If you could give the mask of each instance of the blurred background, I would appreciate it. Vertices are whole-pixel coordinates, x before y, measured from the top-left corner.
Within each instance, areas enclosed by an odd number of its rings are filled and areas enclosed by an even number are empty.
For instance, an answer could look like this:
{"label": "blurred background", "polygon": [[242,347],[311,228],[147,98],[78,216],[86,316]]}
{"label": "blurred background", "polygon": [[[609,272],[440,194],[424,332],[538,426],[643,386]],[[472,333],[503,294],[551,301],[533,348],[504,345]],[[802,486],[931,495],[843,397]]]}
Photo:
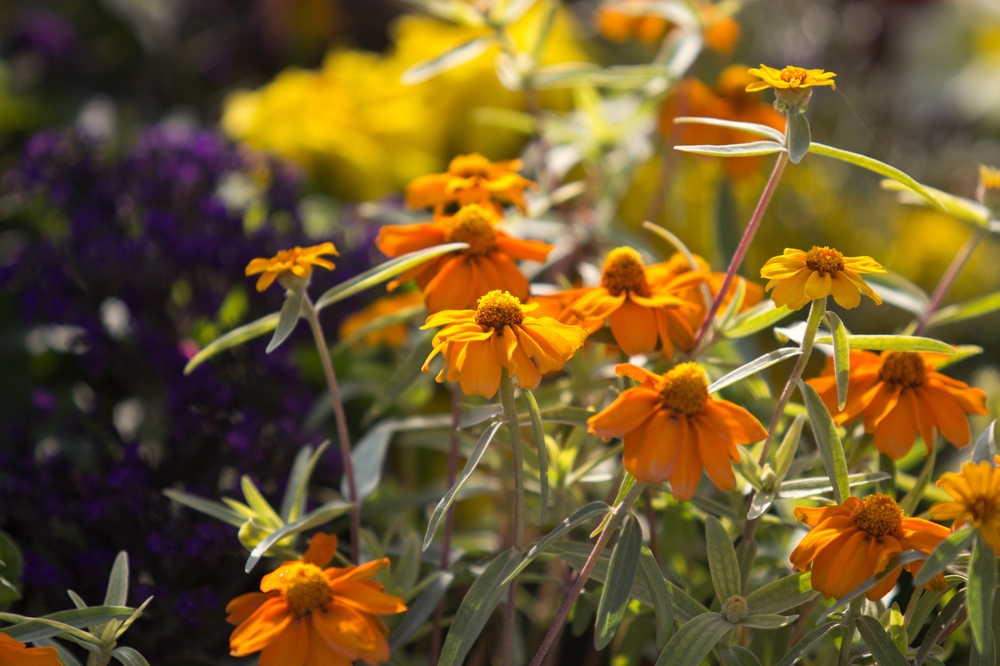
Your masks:
{"label": "blurred background", "polygon": [[[401,190],[415,176],[443,170],[453,155],[476,151],[492,159],[514,158],[525,144],[525,134],[490,123],[478,108],[527,110],[523,95],[503,88],[494,71],[495,49],[430,81],[406,87],[399,80],[404,70],[477,35],[476,30],[448,24],[393,0],[0,0],[0,524],[23,548],[21,613],[39,614],[67,607],[66,587],[97,603],[116,551],[130,551],[135,605],[153,593],[149,626],[129,633],[131,643],[158,665],[222,663],[229,628],[222,621],[225,602],[256,584],[244,575],[232,528],[170,507],[160,489],[177,486],[211,498],[235,489],[240,473],[249,473],[267,493],[279,494],[297,446],[324,440],[329,424],[315,413],[322,378],[307,339],[266,356],[262,345],[248,344],[183,378],[186,360],[221,333],[280,307],[278,290],[258,295],[242,273],[247,261],[288,246],[332,239],[341,253],[335,273],[315,275],[320,291],[383,260],[373,244],[378,225],[361,201],[399,207]],[[939,189],[971,198],[980,163],[1000,165],[1000,4],[993,0],[757,0],[737,13],[738,28],[722,33],[696,61],[680,91],[651,112],[651,128],[640,141],[620,145],[639,166],[624,185],[613,224],[633,230],[651,216],[723,270],[771,168],[764,160],[732,162],[676,154],[670,145],[705,140],[669,122],[674,115],[713,115],[723,107],[748,120],[769,123],[770,96],[742,94],[745,66],[794,64],[837,71],[837,90],[819,89],[811,107],[813,139],[878,158]],[[867,254],[929,292],[972,230],[967,224],[927,209],[903,207],[868,172],[816,158],[788,170],[742,272],[749,277],[785,246],[833,245],[848,255]],[[653,59],[655,47],[602,21],[597,1],[563,2],[542,62],[642,63]],[[986,352],[948,371],[987,390],[994,414],[1000,406],[1000,314],[936,331],[951,343],[981,345]],[[978,247],[945,302],[957,302],[1000,289],[1000,239],[991,234]],[[377,349],[337,357],[356,427],[376,400],[350,379],[387,375],[393,352]],[[854,332],[893,331],[911,319],[903,310],[866,304],[844,316]],[[411,388],[392,409],[447,408],[428,377]],[[553,89],[540,95],[543,108],[560,113],[579,111],[580,95]],[[345,316],[381,294],[379,290],[323,312],[331,336]],[[332,487],[341,471],[329,456],[315,479]],[[533,9],[513,37],[527,39]],[[440,474],[437,458],[418,463]]]}

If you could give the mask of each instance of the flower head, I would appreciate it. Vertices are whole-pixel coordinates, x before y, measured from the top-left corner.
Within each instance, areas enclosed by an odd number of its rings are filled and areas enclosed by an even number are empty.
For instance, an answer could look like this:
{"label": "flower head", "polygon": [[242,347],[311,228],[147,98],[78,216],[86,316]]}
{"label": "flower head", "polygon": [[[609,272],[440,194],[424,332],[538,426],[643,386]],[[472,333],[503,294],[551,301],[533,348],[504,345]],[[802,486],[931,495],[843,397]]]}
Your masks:
{"label": "flower head", "polygon": [[766,290],[772,292],[771,297],[776,306],[786,306],[792,310],[798,310],[813,300],[832,295],[837,304],[849,309],[859,306],[862,292],[877,304],[881,304],[881,298],[864,281],[861,274],[886,274],[885,270],[870,257],[846,257],[834,248],[814,246],[807,252],[797,249],[785,248],[783,255],[769,259],[761,270],[761,277],[769,279]]}
{"label": "flower head", "polygon": [[[929,554],[950,533],[947,528],[922,519],[907,517],[898,503],[888,495],[874,494],[864,498],[848,497],[843,504],[816,508],[798,507],[794,509],[795,517],[813,528],[791,553],[790,561],[798,571],[812,570],[812,586],[827,598],[841,598],[872,576],[884,572],[891,557],[907,550],[916,550]],[[903,566],[865,593],[869,600],[880,600],[895,585],[902,567],[916,574],[924,563],[920,561]],[[927,589],[943,589],[944,581],[940,574],[927,584]]]}
{"label": "flower head", "polygon": [[407,204],[414,208],[434,208],[435,212],[442,214],[451,203],[463,206],[474,203],[490,206],[500,212],[503,205],[510,204],[518,206],[522,211],[526,209],[523,192],[526,188],[535,186],[533,182],[519,175],[517,171],[521,166],[520,160],[491,162],[481,155],[475,153],[456,157],[449,163],[448,172],[423,176],[413,180],[407,188],[406,195]]}
{"label": "flower head", "polygon": [[1000,169],[994,167],[983,165],[979,165],[979,180],[976,195],[977,200],[984,205],[990,210],[991,215],[996,216],[1000,215]]}
{"label": "flower head", "polygon": [[[636,37],[646,44],[653,44],[662,40],[673,27],[671,22],[659,15],[642,13],[641,2],[635,2],[636,9],[628,9],[628,2],[616,2],[600,7],[595,14],[596,28],[605,39],[616,42],[623,42]],[[713,3],[701,3],[699,14],[705,43],[710,49],[723,54],[731,53],[740,37],[741,31],[738,22],[730,16],[717,11]]]}
{"label": "flower head", "polygon": [[525,302],[529,295],[529,282],[513,262],[522,259],[544,261],[553,246],[541,242],[514,238],[495,228],[502,220],[491,206],[468,204],[451,217],[439,217],[434,222],[406,225],[392,225],[381,227],[376,243],[381,251],[391,257],[451,242],[466,242],[469,248],[440,256],[406,272],[389,284],[390,291],[410,279],[415,279],[423,292],[424,301],[430,313],[474,307],[478,299],[493,289],[507,291]]}
{"label": "flower head", "polygon": [[[339,330],[339,337],[343,340],[380,319],[397,315],[405,315],[405,311],[422,310],[423,299],[420,293],[414,290],[409,290],[401,293],[382,297],[363,309],[344,318]],[[406,340],[409,329],[405,321],[398,322],[372,331],[364,336],[363,343],[369,346],[383,344],[392,347],[400,347]]]}
{"label": "flower head", "polygon": [[737,445],[762,440],[768,433],[746,409],[727,401],[713,399],[708,392],[708,380],[703,369],[697,363],[681,363],[662,376],[628,363],[616,365],[615,373],[641,382],[640,386],[624,390],[611,405],[588,419],[588,432],[606,438],[624,435],[624,463],[627,470],[640,481],[657,484],[669,478],[674,496],[686,500],[694,496],[703,468],[718,488],[726,490],[735,488],[735,477],[730,460],[739,460]]}
{"label": "flower head", "polygon": [[808,381],[817,391],[838,424],[848,424],[863,414],[866,432],[874,433],[876,449],[894,459],[902,458],[911,448],[919,431],[929,452],[935,428],[946,440],[959,447],[967,446],[972,438],[966,414],[986,414],[984,391],[936,372],[935,367],[946,356],[914,352],[886,351],[879,355],[872,352],[855,350],[851,354],[847,401],[843,411],[839,411],[833,358],[828,360],[822,376]]}
{"label": "flower head", "polygon": [[335,265],[331,262],[320,257],[324,255],[338,255],[333,243],[327,242],[322,244],[305,248],[297,246],[291,249],[279,251],[273,258],[258,258],[253,260],[247,265],[245,273],[247,276],[262,273],[256,284],[257,291],[261,292],[266,289],[277,279],[281,281],[296,278],[307,281],[311,274],[313,264],[333,271]]}
{"label": "flower head", "polygon": [[788,66],[781,70],[774,69],[761,64],[759,68],[750,68],[748,72],[762,80],[746,86],[746,92],[754,92],[774,87],[776,94],[775,107],[784,112],[803,112],[806,108],[812,93],[811,87],[829,86],[835,90],[837,86],[833,80],[836,74],[819,69],[808,70],[800,67]]}
{"label": "flower head", "polygon": [[231,655],[240,657],[261,651],[261,663],[288,666],[318,666],[322,664],[346,664],[358,660],[377,665],[388,660],[390,653],[386,640],[387,628],[376,616],[404,612],[406,608],[401,599],[384,593],[382,585],[369,579],[390,564],[386,557],[360,566],[321,568],[331,561],[336,550],[337,538],[317,533],[302,560],[286,562],[261,580],[261,593],[248,593],[233,599],[226,608],[228,622],[237,626],[230,638]]}
{"label": "flower head", "polygon": [[55,647],[29,647],[25,644],[3,633],[0,633],[0,664],[16,664],[20,666],[62,666]]}
{"label": "flower head", "polygon": [[935,520],[953,520],[954,530],[968,523],[978,531],[988,545],[1000,555],[1000,467],[992,465],[987,460],[979,463],[965,462],[960,473],[944,473],[936,484],[952,496],[953,501],[937,503],[931,506],[930,513]]}
{"label": "flower head", "polygon": [[538,305],[522,305],[519,299],[507,292],[494,290],[481,297],[475,310],[449,310],[428,316],[424,329],[445,326],[433,338],[433,349],[422,369],[426,372],[432,359],[440,353],[446,362],[437,377],[438,383],[445,379],[459,382],[464,393],[491,398],[499,387],[502,369],[506,369],[509,375],[516,378],[523,388],[536,388],[543,374],[560,370],[564,364],[584,343],[588,333],[583,327],[566,325],[548,317],[538,318],[529,315]]}

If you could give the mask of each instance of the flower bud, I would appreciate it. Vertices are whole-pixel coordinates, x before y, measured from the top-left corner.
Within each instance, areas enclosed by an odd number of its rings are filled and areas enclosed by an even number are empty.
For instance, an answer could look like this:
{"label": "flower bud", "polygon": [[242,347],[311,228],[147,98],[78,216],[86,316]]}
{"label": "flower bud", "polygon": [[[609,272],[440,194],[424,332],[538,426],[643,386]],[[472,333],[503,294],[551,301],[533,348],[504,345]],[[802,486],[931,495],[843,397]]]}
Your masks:
{"label": "flower bud", "polygon": [[748,614],[748,604],[742,596],[734,595],[726,599],[722,606],[722,613],[729,622],[734,624],[739,622],[746,618]]}
{"label": "flower bud", "polygon": [[776,89],[774,106],[777,111],[784,113],[803,113],[807,110],[812,94],[812,88],[787,88],[785,89]]}
{"label": "flower bud", "polygon": [[979,181],[976,193],[976,197],[979,202],[988,208],[991,217],[1000,217],[1000,169],[984,165],[979,165]]}

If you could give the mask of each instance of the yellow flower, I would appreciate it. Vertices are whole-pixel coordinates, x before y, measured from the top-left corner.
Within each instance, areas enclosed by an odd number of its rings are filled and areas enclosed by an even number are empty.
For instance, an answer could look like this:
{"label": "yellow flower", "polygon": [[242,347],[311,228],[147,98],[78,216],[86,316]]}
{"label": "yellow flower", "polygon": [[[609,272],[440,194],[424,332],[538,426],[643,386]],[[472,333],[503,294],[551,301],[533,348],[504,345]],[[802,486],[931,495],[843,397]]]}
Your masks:
{"label": "yellow flower", "polygon": [[936,520],[954,520],[953,529],[970,523],[979,533],[990,547],[1000,554],[1000,467],[992,467],[987,460],[977,464],[973,462],[965,462],[960,473],[944,473],[936,483],[953,497],[954,501],[934,504],[930,509],[931,516]]}
{"label": "yellow flower", "polygon": [[338,255],[333,243],[327,242],[320,245],[303,248],[298,246],[288,250],[281,250],[273,258],[255,258],[248,265],[245,272],[247,276],[262,273],[256,284],[256,289],[261,293],[277,279],[282,280],[291,275],[301,279],[307,279],[311,274],[313,264],[331,270],[336,267],[333,263],[320,257],[324,255]]}
{"label": "yellow flower", "polygon": [[436,213],[441,214],[449,204],[464,206],[471,204],[492,205],[498,214],[502,214],[502,205],[514,204],[524,211],[526,207],[523,195],[524,188],[535,186],[533,182],[516,173],[521,167],[521,161],[516,159],[507,161],[491,162],[481,155],[474,153],[455,157],[450,163],[447,172],[419,177],[409,184],[406,191],[406,203],[413,208],[433,207]]}
{"label": "yellow flower", "polygon": [[985,190],[1000,190],[1000,169],[982,164],[978,166],[979,172],[979,180],[980,186]]}
{"label": "yellow flower", "polygon": [[[344,339],[350,336],[363,327],[378,319],[398,313],[405,310],[422,306],[423,300],[419,291],[411,290],[402,293],[381,297],[363,309],[347,316],[343,321],[339,330],[339,338]],[[369,333],[363,339],[364,345],[373,346],[381,343],[391,347],[399,347],[407,340],[408,326],[402,321]]]}
{"label": "yellow flower", "polygon": [[771,297],[776,306],[786,306],[792,310],[799,310],[809,302],[832,294],[838,304],[847,309],[859,306],[861,292],[880,305],[882,299],[864,281],[861,274],[886,274],[885,270],[869,256],[845,257],[837,250],[827,247],[813,246],[809,252],[790,248],[785,249],[783,255],[769,259],[761,270],[761,277],[769,280],[765,290],[772,291]]}
{"label": "yellow flower", "polygon": [[836,74],[832,72],[826,72],[821,69],[813,69],[809,70],[793,66],[787,66],[781,71],[761,64],[759,68],[752,68],[748,70],[750,74],[759,77],[761,81],[749,84],[746,88],[746,92],[755,92],[771,88],[782,90],[789,89],[809,88],[819,86],[830,86],[835,90],[836,86],[833,80]]}
{"label": "yellow flower", "polygon": [[423,329],[444,326],[433,338],[433,349],[422,368],[427,373],[431,360],[440,353],[446,362],[437,377],[437,381],[458,381],[464,393],[490,398],[498,391],[502,367],[525,388],[537,388],[543,374],[559,370],[584,343],[588,333],[582,326],[565,325],[549,317],[537,318],[528,315],[537,305],[522,305],[519,299],[506,292],[494,290],[480,298],[476,310],[447,310],[429,316]]}

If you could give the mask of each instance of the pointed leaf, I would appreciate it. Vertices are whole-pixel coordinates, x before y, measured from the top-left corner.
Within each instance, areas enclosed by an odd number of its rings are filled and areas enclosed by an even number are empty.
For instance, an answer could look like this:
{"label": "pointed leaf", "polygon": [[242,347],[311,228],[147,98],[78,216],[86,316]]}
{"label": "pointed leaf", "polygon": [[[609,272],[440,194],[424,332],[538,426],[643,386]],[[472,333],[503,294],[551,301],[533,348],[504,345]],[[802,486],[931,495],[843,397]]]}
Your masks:
{"label": "pointed leaf", "polygon": [[904,655],[900,653],[890,637],[876,619],[865,615],[861,615],[856,618],[857,627],[868,648],[879,666],[909,666],[909,662]]}
{"label": "pointed leaf", "polygon": [[994,642],[992,625],[993,603],[996,589],[997,569],[997,559],[993,548],[986,544],[980,535],[973,541],[972,554],[969,564],[969,576],[966,590],[966,594],[969,622],[977,650],[983,654],[985,644]]}
{"label": "pointed leaf", "polygon": [[804,572],[784,577],[760,588],[749,594],[746,598],[750,614],[778,614],[800,605],[817,594],[811,587],[811,572]]}
{"label": "pointed leaf", "polygon": [[699,666],[719,641],[736,627],[718,613],[704,613],[693,618],[676,632],[659,656],[655,666]]}
{"label": "pointed leaf", "polygon": [[800,392],[804,397],[811,427],[828,475],[833,485],[835,503],[842,504],[844,499],[850,495],[847,463],[842,443],[836,425],[821,398],[813,387],[800,380],[798,384]]}
{"label": "pointed leaf", "polygon": [[435,574],[434,580],[428,584],[414,602],[410,603],[408,608],[399,625],[388,638],[389,649],[394,651],[406,643],[433,613],[443,598],[453,581],[455,576],[450,572],[442,571]]}
{"label": "pointed leaf", "polygon": [[223,503],[204,499],[179,490],[171,489],[163,489],[163,494],[174,501],[236,527],[241,527],[247,519],[229,508]]}
{"label": "pointed leaf", "polygon": [[941,542],[932,552],[914,579],[914,587],[921,587],[925,585],[936,575],[943,572],[948,565],[956,559],[959,554],[970,546],[976,535],[975,531],[971,527],[967,526],[960,529]]}
{"label": "pointed leaf", "polygon": [[773,503],[776,496],[776,491],[771,491],[760,490],[754,493],[752,501],[747,513],[747,520],[754,520],[765,514]]}
{"label": "pointed leaf", "polygon": [[789,160],[794,164],[798,164],[809,151],[811,140],[811,134],[808,120],[803,113],[791,112],[786,115],[787,119],[787,143],[789,154]]}
{"label": "pointed leaf", "polygon": [[890,609],[889,623],[888,632],[889,636],[896,648],[902,654],[906,654],[908,643],[907,633],[902,612],[900,610],[898,603],[894,602]]}
{"label": "pointed leaf", "polygon": [[128,647],[119,647],[112,650],[111,655],[118,661],[125,666],[149,666],[148,662],[139,652],[132,648]]}
{"label": "pointed leaf", "polygon": [[842,411],[846,404],[849,380],[850,364],[850,353],[847,330],[842,321],[834,312],[826,311],[826,319],[832,335],[834,351],[834,359],[835,375],[838,399],[838,408]]}
{"label": "pointed leaf", "polygon": [[959,322],[989,314],[1000,310],[1000,291],[958,304],[947,306],[933,313],[928,320],[928,326],[935,326]]}
{"label": "pointed leaf", "polygon": [[252,508],[259,521],[268,526],[279,527],[283,524],[280,518],[261,493],[248,475],[241,476],[241,488],[248,505]]}
{"label": "pointed leaf", "polygon": [[652,607],[654,611],[657,649],[662,649],[668,641],[672,633],[674,624],[674,614],[670,591],[655,558],[647,546],[643,543],[639,563],[639,572],[653,603]]}
{"label": "pointed leaf", "polygon": [[853,164],[898,181],[924,196],[935,208],[947,212],[946,207],[936,195],[928,189],[903,172],[889,165],[874,159],[848,151],[835,148],[814,142],[809,146],[809,151],[821,155]]}
{"label": "pointed leaf", "polygon": [[6,613],[0,613],[0,621],[15,623],[11,626],[3,627],[0,631],[22,642],[29,643],[37,640],[58,636],[67,630],[59,626],[78,629],[101,624],[111,621],[127,619],[133,612],[132,608],[98,606],[57,612],[38,618],[32,618]]}
{"label": "pointed leaf", "polygon": [[279,313],[279,319],[273,336],[266,349],[267,354],[271,352],[284,342],[294,329],[300,317],[301,309],[304,299],[305,292],[304,288],[295,288],[287,291],[285,300]]}
{"label": "pointed leaf", "polygon": [[[948,355],[953,355],[957,352],[954,347],[938,340],[916,336],[894,335],[847,335],[848,343],[851,349],[856,349],[878,351],[891,350],[898,351],[938,353]],[[815,344],[834,344],[831,336],[822,336],[815,339]]]}
{"label": "pointed leaf", "polygon": [[244,571],[248,574],[272,546],[286,537],[326,524],[335,518],[346,513],[350,510],[352,503],[339,500],[334,500],[317,508],[300,519],[276,529],[258,543],[249,556]]}
{"label": "pointed leaf", "polygon": [[529,409],[538,460],[540,488],[540,512],[539,523],[544,525],[548,501],[549,488],[548,469],[548,454],[541,417],[536,399],[529,389],[523,388],[521,390]]}
{"label": "pointed leaf", "polygon": [[760,136],[765,138],[769,138],[778,143],[784,145],[785,141],[785,135],[779,131],[769,126],[760,124],[725,120],[717,118],[707,117],[679,117],[674,119],[674,123],[679,124],[698,124],[716,126],[739,130]]}
{"label": "pointed leaf", "polygon": [[739,564],[731,538],[722,523],[715,516],[707,515],[705,523],[708,563],[714,588],[718,599],[723,602],[730,597],[742,593]]}
{"label": "pointed leaf", "polygon": [[596,615],[594,645],[597,650],[601,650],[611,642],[624,616],[630,596],[630,592],[639,566],[642,543],[642,533],[635,518],[629,518],[626,522],[621,534],[611,554],[607,577],[602,590]]}
{"label": "pointed leaf", "polygon": [[400,83],[406,86],[420,84],[445,72],[458,67],[474,59],[486,51],[495,42],[495,37],[491,34],[486,36],[477,37],[463,43],[431,59],[416,63],[405,71],[400,78]]}
{"label": "pointed leaf", "polygon": [[[934,188],[925,186],[927,190],[933,193],[945,206],[949,214],[955,217],[972,223],[982,227],[988,227],[990,220],[990,214],[988,209],[983,205],[968,199],[950,194]],[[930,205],[929,201],[905,185],[894,180],[885,179],[880,182],[880,186],[884,189],[899,193],[899,201],[904,204],[926,206]]]}
{"label": "pointed leaf", "polygon": [[840,622],[828,622],[818,626],[803,637],[785,653],[781,660],[778,662],[777,666],[794,666],[810,649],[814,644],[818,642],[830,632],[834,628],[840,626]]}
{"label": "pointed leaf", "polygon": [[973,462],[979,463],[984,461],[988,462],[993,466],[995,465],[996,447],[995,435],[996,429],[997,419],[994,419],[986,428],[978,439],[973,452]]}
{"label": "pointed leaf", "polygon": [[942,635],[960,614],[965,605],[965,595],[956,594],[939,613],[926,632],[922,643],[917,653],[915,660],[916,666],[921,666]]}
{"label": "pointed leaf", "polygon": [[772,141],[755,141],[746,143],[719,145],[682,145],[674,146],[675,150],[682,152],[703,155],[725,157],[738,157],[766,155],[786,151],[784,146]]}
{"label": "pointed leaf", "polygon": [[725,336],[730,339],[739,339],[753,334],[772,326],[792,313],[786,306],[776,307],[771,300],[767,299],[735,317],[723,331]]}
{"label": "pointed leaf", "polygon": [[935,367],[939,370],[955,364],[972,357],[983,353],[983,348],[976,345],[955,345],[956,354],[938,360]]}
{"label": "pointed leaf", "polygon": [[747,649],[739,646],[735,646],[721,650],[720,654],[723,666],[761,666],[761,663],[754,653]]}
{"label": "pointed leaf", "polygon": [[786,431],[782,441],[775,455],[775,471],[779,479],[783,480],[788,471],[797,451],[805,419],[803,415],[799,414],[795,418]]}
{"label": "pointed leaf", "polygon": [[[381,480],[384,461],[395,431],[395,421],[385,421],[370,429],[356,444],[352,451],[352,459],[355,471],[355,481],[358,494],[358,501],[363,502],[378,486]],[[341,496],[350,498],[349,480],[345,476],[341,482]]]}
{"label": "pointed leaf", "polygon": [[758,614],[754,615],[749,615],[743,620],[737,623],[741,626],[757,629],[768,630],[778,629],[787,626],[798,619],[798,615],[793,615]]}
{"label": "pointed leaf", "polygon": [[786,347],[763,355],[725,375],[711,384],[708,389],[709,393],[713,393],[771,366],[781,361],[802,354],[801,349],[796,347]]}
{"label": "pointed leaf", "polygon": [[325,449],[329,446],[330,440],[325,440],[314,452],[310,446],[303,446],[297,455],[293,465],[285,495],[282,502],[281,517],[284,522],[292,522],[298,519],[306,509],[306,504],[308,484],[313,472]]}
{"label": "pointed leaf", "polygon": [[[783,481],[780,486],[778,495],[779,499],[797,499],[815,496],[834,491],[835,484],[827,477],[810,477],[806,478]],[[890,479],[890,475],[883,472],[867,472],[848,475],[848,484],[850,488],[871,484]]]}
{"label": "pointed leaf", "polygon": [[129,563],[128,556],[126,551],[120,551],[116,557],[110,575],[103,606],[121,607],[126,606],[129,586]]}
{"label": "pointed leaf", "polygon": [[216,339],[207,345],[191,358],[185,367],[184,374],[188,375],[197,367],[210,358],[227,349],[234,347],[261,336],[277,328],[280,314],[276,312],[234,329]]}

